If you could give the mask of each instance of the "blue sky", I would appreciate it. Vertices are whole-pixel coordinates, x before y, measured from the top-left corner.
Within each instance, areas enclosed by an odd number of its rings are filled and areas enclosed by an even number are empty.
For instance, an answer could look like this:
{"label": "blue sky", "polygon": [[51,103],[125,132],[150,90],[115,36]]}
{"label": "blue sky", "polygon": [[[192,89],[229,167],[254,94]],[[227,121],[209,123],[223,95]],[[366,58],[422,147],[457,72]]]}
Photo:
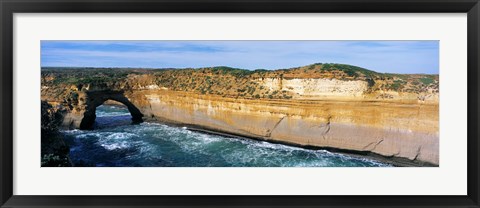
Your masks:
{"label": "blue sky", "polygon": [[58,41],[46,40],[41,42],[41,66],[84,67],[125,67],[158,68],[176,68],[220,66],[227,66],[252,70],[257,69],[280,69],[307,65],[315,63],[339,63],[355,65],[379,72],[400,73],[415,73],[438,74],[439,70],[439,41],[433,41]]}

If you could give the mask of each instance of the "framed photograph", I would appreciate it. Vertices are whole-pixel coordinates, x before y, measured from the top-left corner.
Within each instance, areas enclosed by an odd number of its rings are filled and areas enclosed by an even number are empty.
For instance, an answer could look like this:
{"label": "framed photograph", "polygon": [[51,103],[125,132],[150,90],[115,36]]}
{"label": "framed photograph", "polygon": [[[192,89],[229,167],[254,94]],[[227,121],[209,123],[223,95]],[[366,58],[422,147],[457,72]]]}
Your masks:
{"label": "framed photograph", "polygon": [[478,0],[388,1],[351,0],[339,1],[288,1],[276,0],[244,1],[189,0],[183,1],[154,0],[137,2],[128,0],[58,1],[6,1],[1,1],[1,103],[0,206],[5,207],[323,207],[393,206],[398,207],[479,207],[478,153],[479,11]]}

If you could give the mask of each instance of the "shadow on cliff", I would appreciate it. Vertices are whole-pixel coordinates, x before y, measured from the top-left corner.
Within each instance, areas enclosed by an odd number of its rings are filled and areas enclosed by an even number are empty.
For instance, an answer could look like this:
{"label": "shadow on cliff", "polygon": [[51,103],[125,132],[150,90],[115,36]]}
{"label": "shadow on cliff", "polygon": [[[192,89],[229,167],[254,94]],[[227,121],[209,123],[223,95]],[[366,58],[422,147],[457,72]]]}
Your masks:
{"label": "shadow on cliff", "polygon": [[82,119],[80,125],[80,129],[85,130],[89,130],[93,129],[96,117],[96,108],[101,105],[107,100],[111,100],[119,102],[125,105],[128,109],[132,117],[132,124],[137,124],[143,122],[143,115],[137,107],[128,100],[124,95],[123,91],[116,91],[107,90],[103,91],[95,91],[87,92],[87,97],[85,101],[85,111]]}

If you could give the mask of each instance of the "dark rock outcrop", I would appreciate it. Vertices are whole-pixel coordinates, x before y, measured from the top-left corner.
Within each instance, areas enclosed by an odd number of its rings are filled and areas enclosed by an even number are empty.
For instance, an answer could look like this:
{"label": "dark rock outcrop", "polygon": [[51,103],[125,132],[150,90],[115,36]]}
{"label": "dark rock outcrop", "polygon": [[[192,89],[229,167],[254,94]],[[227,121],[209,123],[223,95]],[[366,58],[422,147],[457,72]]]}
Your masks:
{"label": "dark rock outcrop", "polygon": [[69,157],[69,147],[65,143],[62,136],[58,130],[59,125],[61,125],[63,118],[62,113],[62,109],[53,107],[46,102],[42,101],[41,105],[41,163],[42,167],[49,167],[72,166],[72,163]]}

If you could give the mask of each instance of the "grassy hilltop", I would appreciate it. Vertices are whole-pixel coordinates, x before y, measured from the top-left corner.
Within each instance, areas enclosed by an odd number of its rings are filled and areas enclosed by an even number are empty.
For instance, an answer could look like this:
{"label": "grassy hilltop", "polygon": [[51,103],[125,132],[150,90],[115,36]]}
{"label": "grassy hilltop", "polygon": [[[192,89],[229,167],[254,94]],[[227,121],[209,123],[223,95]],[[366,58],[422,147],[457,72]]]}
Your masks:
{"label": "grassy hilltop", "polygon": [[175,91],[181,91],[230,97],[257,98],[282,99],[291,99],[294,94],[287,90],[271,90],[259,84],[258,80],[273,79],[279,80],[292,79],[333,79],[347,81],[353,81],[360,80],[368,82],[369,91],[373,92],[381,90],[389,91],[417,93],[428,92],[438,92],[439,86],[439,76],[422,74],[397,74],[381,73],[355,66],[343,64],[319,63],[305,66],[286,69],[270,70],[259,69],[255,70],[248,70],[221,66],[217,67],[172,69],[145,69],[123,68],[72,68],[52,67],[42,68],[42,86],[53,86],[65,88],[75,86],[79,89],[85,86],[98,86],[102,88],[120,89],[127,90],[136,89],[140,86],[153,86]]}

